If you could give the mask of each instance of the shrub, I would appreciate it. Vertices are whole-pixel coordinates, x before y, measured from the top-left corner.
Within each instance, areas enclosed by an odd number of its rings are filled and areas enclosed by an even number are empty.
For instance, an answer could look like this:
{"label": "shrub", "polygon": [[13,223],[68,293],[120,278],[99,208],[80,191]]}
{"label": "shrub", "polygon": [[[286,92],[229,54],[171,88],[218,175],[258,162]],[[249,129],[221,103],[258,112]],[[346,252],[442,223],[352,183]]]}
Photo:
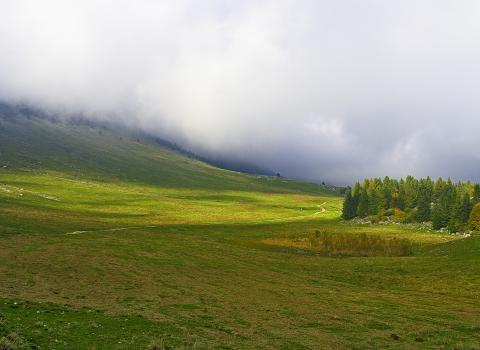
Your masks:
{"label": "shrub", "polygon": [[374,224],[379,223],[381,220],[378,215],[372,215],[367,217],[366,216],[366,220]]}
{"label": "shrub", "polygon": [[406,213],[406,216],[404,222],[407,223],[412,223],[418,221],[417,219],[418,217],[418,210],[416,209],[412,209]]}
{"label": "shrub", "polygon": [[398,208],[395,208],[394,211],[393,215],[393,219],[394,221],[399,223],[403,223],[406,221],[407,217],[406,213],[402,210]]}
{"label": "shrub", "polygon": [[377,215],[376,215],[378,222],[384,221],[386,216],[385,215],[385,211],[384,209],[380,209]]}
{"label": "shrub", "polygon": [[392,208],[385,210],[384,213],[385,216],[390,216],[394,215],[395,210]]}
{"label": "shrub", "polygon": [[467,225],[460,220],[456,219],[451,219],[448,224],[447,228],[450,233],[463,232],[467,230]]}

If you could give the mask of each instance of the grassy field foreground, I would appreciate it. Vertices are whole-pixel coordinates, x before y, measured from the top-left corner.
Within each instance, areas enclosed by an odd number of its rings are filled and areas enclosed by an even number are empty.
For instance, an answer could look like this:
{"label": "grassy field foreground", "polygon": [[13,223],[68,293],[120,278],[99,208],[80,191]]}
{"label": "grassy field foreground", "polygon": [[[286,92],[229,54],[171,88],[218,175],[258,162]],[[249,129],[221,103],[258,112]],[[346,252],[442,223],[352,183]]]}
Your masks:
{"label": "grassy field foreground", "polygon": [[[152,145],[122,140],[117,136],[86,129],[40,124],[45,130],[35,141],[30,138],[31,124],[27,128],[15,122],[4,121],[2,125],[16,139],[0,139],[2,155],[10,154],[0,172],[0,342],[16,349],[134,349],[163,348],[210,349],[480,349],[480,236],[461,238],[398,225],[385,226],[353,225],[339,220],[341,199],[325,189],[303,183],[265,177],[249,176],[217,169]],[[349,256],[323,250],[305,244],[317,231],[329,237],[341,236],[348,243],[345,235],[380,237],[385,240],[409,240],[409,251],[401,256]],[[82,139],[89,140],[86,147],[71,146]],[[82,156],[96,161],[82,166]]]}

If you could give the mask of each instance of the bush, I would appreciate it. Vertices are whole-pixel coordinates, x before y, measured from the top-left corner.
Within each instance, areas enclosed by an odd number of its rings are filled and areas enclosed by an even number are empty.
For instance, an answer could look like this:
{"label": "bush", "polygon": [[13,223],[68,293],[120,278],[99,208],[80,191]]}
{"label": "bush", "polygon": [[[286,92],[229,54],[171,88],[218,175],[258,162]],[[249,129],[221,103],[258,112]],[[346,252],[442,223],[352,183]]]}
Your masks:
{"label": "bush", "polygon": [[405,222],[407,218],[407,214],[405,212],[398,208],[396,208],[394,209],[393,220],[396,222],[400,223],[404,223]]}
{"label": "bush", "polygon": [[393,216],[395,211],[393,208],[391,208],[386,210],[385,209],[384,215],[387,216]]}
{"label": "bush", "polygon": [[384,221],[386,217],[385,215],[385,211],[384,209],[380,209],[377,215],[376,215],[378,222]]}
{"label": "bush", "polygon": [[418,210],[416,209],[412,209],[406,213],[405,221],[404,222],[406,223],[410,223],[417,222],[418,214]]}
{"label": "bush", "polygon": [[380,222],[381,220],[378,215],[370,215],[372,216],[368,216],[364,219],[367,221],[373,224],[376,224]]}
{"label": "bush", "polygon": [[450,220],[449,224],[448,224],[447,228],[450,233],[464,232],[467,231],[467,225],[458,220]]}

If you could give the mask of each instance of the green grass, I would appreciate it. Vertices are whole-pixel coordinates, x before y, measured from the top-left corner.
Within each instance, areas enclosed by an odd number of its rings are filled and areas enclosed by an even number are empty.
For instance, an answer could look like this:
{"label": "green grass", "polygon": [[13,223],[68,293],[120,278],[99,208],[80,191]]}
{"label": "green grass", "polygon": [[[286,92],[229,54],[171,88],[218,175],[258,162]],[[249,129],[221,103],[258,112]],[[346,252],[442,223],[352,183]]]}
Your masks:
{"label": "green grass", "polygon": [[[339,220],[341,199],[324,187],[281,179],[241,174],[218,169],[174,153],[147,140],[137,143],[135,137],[104,129],[101,135],[93,128],[31,120],[14,121],[6,119],[1,122],[0,155],[5,168],[0,168],[0,339],[16,334],[21,344],[34,344],[37,349],[147,349],[156,344],[166,348],[195,349],[480,349],[480,235],[465,239],[400,225],[355,225]],[[276,243],[307,239],[318,230],[331,236],[380,237],[384,240],[408,240],[412,246],[411,254],[400,257],[327,257],[294,245]]]}

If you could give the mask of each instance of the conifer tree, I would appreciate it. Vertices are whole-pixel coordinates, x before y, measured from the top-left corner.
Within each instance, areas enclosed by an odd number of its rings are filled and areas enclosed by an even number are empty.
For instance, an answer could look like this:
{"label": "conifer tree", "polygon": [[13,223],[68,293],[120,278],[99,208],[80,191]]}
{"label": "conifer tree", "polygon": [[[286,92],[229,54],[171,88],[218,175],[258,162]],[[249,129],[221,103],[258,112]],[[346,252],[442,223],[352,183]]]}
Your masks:
{"label": "conifer tree", "polygon": [[360,195],[361,187],[359,183],[360,182],[356,182],[353,189],[352,193],[353,205],[353,210],[356,216],[359,200]]}
{"label": "conifer tree", "polygon": [[400,184],[398,196],[397,201],[397,208],[401,209],[402,211],[405,210],[406,205],[405,204],[405,193],[403,179],[402,182]]}
{"label": "conifer tree", "polygon": [[405,192],[405,209],[407,210],[415,208],[416,204],[417,196],[417,188],[418,184],[416,180],[411,176],[408,176],[405,180],[404,190]]}
{"label": "conifer tree", "polygon": [[355,217],[354,203],[350,188],[348,188],[345,193],[345,196],[343,204],[342,218],[346,220],[349,220]]}
{"label": "conifer tree", "polygon": [[456,201],[456,191],[453,183],[450,178],[445,182],[440,178],[437,182],[435,189],[435,203],[432,215],[432,224],[434,229],[438,229],[446,227],[450,221],[452,213],[453,214]]}
{"label": "conifer tree", "polygon": [[455,204],[452,211],[450,219],[448,224],[448,228],[450,232],[458,232],[462,230],[467,222],[471,211],[471,204],[470,197],[467,192],[462,196],[458,196]]}
{"label": "conifer tree", "polygon": [[388,210],[386,209],[390,209],[392,206],[392,190],[391,188],[384,185],[383,189],[382,198],[382,208]]}
{"label": "conifer tree", "polygon": [[431,219],[431,200],[427,194],[423,191],[421,190],[418,195],[417,206],[417,219],[419,222],[423,222],[428,221]]}
{"label": "conifer tree", "polygon": [[398,203],[399,189],[399,185],[398,181],[394,180],[390,180],[390,193],[391,199],[390,204],[390,208],[398,208]]}
{"label": "conifer tree", "polygon": [[467,192],[463,196],[461,207],[460,212],[461,210],[461,214],[460,217],[463,224],[467,223],[469,219],[473,206],[472,202]]}
{"label": "conifer tree", "polygon": [[446,184],[441,177],[437,179],[437,180],[434,187],[434,201],[436,201],[440,198],[441,194],[444,192],[446,185]]}
{"label": "conifer tree", "polygon": [[473,196],[472,201],[474,205],[478,203],[480,203],[480,184],[475,184],[473,190]]}
{"label": "conifer tree", "polygon": [[443,228],[447,226],[449,221],[448,213],[444,207],[437,200],[437,203],[436,201],[432,210],[432,225],[433,229],[437,230]]}
{"label": "conifer tree", "polygon": [[[391,208],[405,211],[409,221],[417,221],[422,222],[432,220],[433,228],[438,229],[448,226],[450,230],[463,229],[469,218],[473,205],[480,202],[480,185],[469,182],[461,182],[455,183],[449,178],[445,182],[441,177],[435,182],[429,177],[418,180],[409,175],[406,179],[393,180],[386,176],[383,180],[379,178],[365,179],[361,185],[357,182],[352,189],[348,188],[349,193],[345,193],[345,198],[342,216],[348,218],[359,216],[377,215]],[[473,193],[473,198],[469,197]]]}
{"label": "conifer tree", "polygon": [[418,184],[417,197],[417,221],[422,222],[429,221],[431,218],[431,205],[433,193],[433,182],[428,178],[426,179],[421,179]]}
{"label": "conifer tree", "polygon": [[364,217],[368,215],[369,202],[368,199],[367,191],[363,186],[360,191],[359,200],[357,210],[357,215],[360,217]]}
{"label": "conifer tree", "polygon": [[367,191],[368,201],[368,213],[369,215],[373,215],[377,214],[380,208],[377,191],[376,190],[372,184]]}

